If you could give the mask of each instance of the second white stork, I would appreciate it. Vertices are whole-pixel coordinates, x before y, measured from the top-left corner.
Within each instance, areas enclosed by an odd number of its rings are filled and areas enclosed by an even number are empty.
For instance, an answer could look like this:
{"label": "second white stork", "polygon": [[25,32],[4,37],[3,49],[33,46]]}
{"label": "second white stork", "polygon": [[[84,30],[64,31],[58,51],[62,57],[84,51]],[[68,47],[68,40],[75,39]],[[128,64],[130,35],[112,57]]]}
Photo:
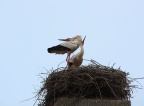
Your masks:
{"label": "second white stork", "polygon": [[80,52],[75,55],[71,57],[68,63],[68,69],[72,69],[78,67],[82,64],[84,52],[84,47],[83,47],[86,36],[85,37],[80,45],[80,50],[81,48]]}
{"label": "second white stork", "polygon": [[67,53],[67,59],[66,57],[67,64],[70,58],[71,53],[73,53],[77,48],[78,50],[78,48],[80,45],[82,41],[82,37],[79,35],[76,36],[71,38],[64,39],[60,39],[58,40],[64,41],[66,41],[56,46],[51,47],[46,50],[50,53],[63,54]]}

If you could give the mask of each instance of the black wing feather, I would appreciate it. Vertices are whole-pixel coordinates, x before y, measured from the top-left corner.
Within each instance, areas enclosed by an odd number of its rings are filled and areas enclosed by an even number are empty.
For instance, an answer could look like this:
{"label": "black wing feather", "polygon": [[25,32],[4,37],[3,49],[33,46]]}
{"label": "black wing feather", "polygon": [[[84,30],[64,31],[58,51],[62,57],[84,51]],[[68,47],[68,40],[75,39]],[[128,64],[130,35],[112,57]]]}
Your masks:
{"label": "black wing feather", "polygon": [[63,46],[61,45],[56,45],[58,46],[54,46],[52,47],[47,49],[47,50],[49,53],[53,53],[53,51],[71,51],[71,49]]}

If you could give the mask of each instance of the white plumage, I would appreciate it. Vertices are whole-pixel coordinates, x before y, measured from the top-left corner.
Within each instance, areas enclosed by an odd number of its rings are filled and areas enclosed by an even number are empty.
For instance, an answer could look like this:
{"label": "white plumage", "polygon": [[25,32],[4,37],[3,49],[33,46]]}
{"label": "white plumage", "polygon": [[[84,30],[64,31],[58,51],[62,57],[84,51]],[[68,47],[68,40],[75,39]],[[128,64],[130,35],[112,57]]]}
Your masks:
{"label": "white plumage", "polygon": [[85,37],[80,45],[80,52],[70,58],[68,64],[68,69],[71,69],[79,67],[82,63],[83,61],[84,49],[83,44],[84,46],[84,42],[86,37]]}
{"label": "white plumage", "polygon": [[60,39],[58,40],[64,41],[66,41],[56,46],[54,46],[50,48],[49,48],[46,50],[50,53],[63,54],[67,53],[67,57],[66,59],[67,63],[70,57],[70,54],[73,53],[77,48],[78,50],[78,48],[80,45],[82,41],[82,37],[79,35],[76,36],[71,38],[64,39]]}

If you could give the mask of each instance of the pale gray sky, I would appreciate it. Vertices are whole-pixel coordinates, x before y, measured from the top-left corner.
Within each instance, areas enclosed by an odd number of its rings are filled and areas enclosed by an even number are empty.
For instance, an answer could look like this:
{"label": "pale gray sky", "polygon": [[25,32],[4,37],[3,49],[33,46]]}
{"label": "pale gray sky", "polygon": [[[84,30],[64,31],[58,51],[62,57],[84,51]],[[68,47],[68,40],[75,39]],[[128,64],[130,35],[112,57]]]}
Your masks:
{"label": "pale gray sky", "polygon": [[[33,92],[35,92],[33,85],[39,88],[40,84],[38,78],[38,73],[45,72],[44,67],[49,70],[52,68],[56,68],[59,63],[65,60],[66,55],[56,55],[47,53],[47,48],[60,43],[57,39],[62,38],[72,37],[79,33],[84,37],[86,34],[87,36],[85,43],[85,52],[84,59],[94,59],[98,62],[104,65],[111,65],[116,62],[115,68],[121,67],[121,69],[125,71],[130,73],[130,77],[144,77],[144,46],[144,4],[144,0],[70,0],[29,0],[0,0],[0,49],[1,47],[0,58],[1,74],[0,81],[1,85],[0,90],[1,97],[0,98],[0,106],[33,106],[34,100],[29,101],[21,103],[20,101],[27,99],[34,96]],[[144,89],[140,90],[134,90],[132,102],[132,106],[143,106],[144,102]],[[143,80],[139,80],[140,84],[144,86]],[[89,62],[84,61],[83,65],[87,65]],[[65,66],[64,62],[61,66]]]}

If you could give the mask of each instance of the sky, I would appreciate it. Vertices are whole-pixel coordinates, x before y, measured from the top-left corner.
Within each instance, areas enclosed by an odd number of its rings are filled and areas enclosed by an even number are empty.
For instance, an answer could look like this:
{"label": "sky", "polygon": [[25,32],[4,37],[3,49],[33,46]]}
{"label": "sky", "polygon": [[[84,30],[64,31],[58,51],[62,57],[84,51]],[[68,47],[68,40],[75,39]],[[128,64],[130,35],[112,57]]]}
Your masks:
{"label": "sky", "polygon": [[[1,0],[0,5],[0,67],[1,72],[0,81],[1,86],[0,89],[1,98],[0,96],[0,106],[32,106],[36,99],[32,99],[28,101],[22,102],[21,101],[28,99],[34,96],[36,91],[41,87],[41,78],[40,80],[38,74],[47,71],[44,69],[51,70],[53,67],[55,70],[60,62],[65,61],[66,55],[57,55],[47,53],[47,48],[54,46],[60,43],[59,38],[65,38],[72,37],[78,35],[87,36],[84,47],[85,49],[84,59],[93,59],[101,64],[109,66],[113,65],[113,63],[116,63],[114,67],[117,68],[121,65],[121,69],[125,71],[130,73],[129,77],[133,78],[137,78],[144,77],[144,35],[144,0],[68,0]],[[133,92],[131,100],[131,106],[143,106],[144,102],[144,89],[133,89]],[[140,87],[144,86],[144,80],[142,79],[134,83]],[[83,65],[87,65],[90,63],[84,60]],[[60,66],[65,67],[67,63],[63,62]],[[78,52],[77,50],[74,54]]]}

